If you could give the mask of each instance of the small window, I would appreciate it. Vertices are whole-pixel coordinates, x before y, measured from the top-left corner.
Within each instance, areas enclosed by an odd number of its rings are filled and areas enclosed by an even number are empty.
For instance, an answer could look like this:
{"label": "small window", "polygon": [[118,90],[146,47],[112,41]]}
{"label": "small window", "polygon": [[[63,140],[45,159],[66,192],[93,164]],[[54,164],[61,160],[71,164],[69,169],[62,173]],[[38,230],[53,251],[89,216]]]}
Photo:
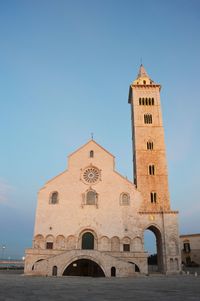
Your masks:
{"label": "small window", "polygon": [[154,175],[155,173],[155,166],[153,165],[149,165],[149,175]]}
{"label": "small window", "polygon": [[142,105],[146,104],[145,103],[144,98],[142,98]]}
{"label": "small window", "polygon": [[186,253],[190,253],[191,250],[189,241],[185,242],[184,241],[183,247],[184,245],[184,252]]}
{"label": "small window", "polygon": [[47,242],[46,245],[46,249],[53,249],[53,242]]}
{"label": "small window", "polygon": [[121,205],[129,205],[130,197],[128,193],[122,193],[120,197],[120,201]]}
{"label": "small window", "polygon": [[143,84],[146,85],[146,81],[144,80],[143,79]]}
{"label": "small window", "polygon": [[91,190],[87,192],[86,197],[86,204],[89,205],[94,205],[96,204],[97,194],[94,190]]}
{"label": "small window", "polygon": [[141,102],[141,98],[139,98],[139,105],[143,104]]}
{"label": "small window", "polygon": [[128,252],[130,252],[130,244],[123,244],[123,251]]}
{"label": "small window", "polygon": [[154,98],[152,98],[152,105],[154,105]]}
{"label": "small window", "polygon": [[146,97],[146,105],[148,105],[148,99]]}
{"label": "small window", "polygon": [[92,149],[90,152],[90,158],[93,158],[94,156],[94,151]]}
{"label": "small window", "polygon": [[151,200],[151,203],[156,203],[157,199],[157,195],[156,192],[151,192],[150,196]]}
{"label": "small window", "polygon": [[53,192],[51,195],[50,200],[50,204],[57,204],[58,202],[58,192]]}

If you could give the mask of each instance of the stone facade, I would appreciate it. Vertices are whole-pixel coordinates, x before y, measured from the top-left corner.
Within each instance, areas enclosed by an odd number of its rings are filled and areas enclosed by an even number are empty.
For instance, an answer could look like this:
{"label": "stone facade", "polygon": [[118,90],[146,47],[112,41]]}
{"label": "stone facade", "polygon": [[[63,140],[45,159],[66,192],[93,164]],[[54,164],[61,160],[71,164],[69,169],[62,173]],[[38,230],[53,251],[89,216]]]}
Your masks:
{"label": "stone facade", "polygon": [[133,147],[134,171],[135,179],[133,184],[115,170],[115,157],[92,139],[69,156],[68,169],[46,183],[44,187],[39,191],[34,233],[33,247],[26,250],[25,274],[59,275],[115,276],[119,277],[132,276],[139,272],[144,274],[148,273],[147,254],[144,249],[144,233],[148,228],[155,234],[157,242],[158,268],[161,273],[176,273],[180,271],[180,254],[177,212],[170,209],[167,179],[167,168],[165,152],[164,135],[160,104],[160,85],[154,83],[148,76],[141,65],[138,77],[130,87],[129,100],[132,110]]}
{"label": "stone facade", "polygon": [[200,234],[190,234],[186,235],[181,235],[180,238],[180,242],[181,256],[183,264],[187,266],[194,266],[200,265]]}

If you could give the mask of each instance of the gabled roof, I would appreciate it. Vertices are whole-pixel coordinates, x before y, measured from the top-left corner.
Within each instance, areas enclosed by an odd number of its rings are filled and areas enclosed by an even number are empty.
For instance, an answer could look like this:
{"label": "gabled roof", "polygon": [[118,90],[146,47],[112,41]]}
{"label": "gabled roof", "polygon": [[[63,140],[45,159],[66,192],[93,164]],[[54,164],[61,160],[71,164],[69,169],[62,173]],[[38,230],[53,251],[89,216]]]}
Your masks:
{"label": "gabled roof", "polygon": [[113,155],[99,144],[95,141],[95,140],[91,139],[89,141],[80,147],[76,150],[67,156],[70,157],[82,149],[87,145],[91,143],[93,143],[103,150],[104,151],[114,158],[116,157]]}

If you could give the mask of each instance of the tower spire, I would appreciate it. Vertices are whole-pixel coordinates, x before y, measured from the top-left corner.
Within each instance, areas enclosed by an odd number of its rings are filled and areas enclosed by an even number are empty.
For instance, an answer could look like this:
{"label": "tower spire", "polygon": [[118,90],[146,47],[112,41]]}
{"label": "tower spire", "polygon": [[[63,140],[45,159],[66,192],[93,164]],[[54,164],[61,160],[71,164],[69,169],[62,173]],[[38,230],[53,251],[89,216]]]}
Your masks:
{"label": "tower spire", "polygon": [[148,77],[149,79],[149,76],[146,71],[143,65],[144,64],[141,64],[139,69],[138,76],[137,78],[140,79],[138,78],[144,77]]}

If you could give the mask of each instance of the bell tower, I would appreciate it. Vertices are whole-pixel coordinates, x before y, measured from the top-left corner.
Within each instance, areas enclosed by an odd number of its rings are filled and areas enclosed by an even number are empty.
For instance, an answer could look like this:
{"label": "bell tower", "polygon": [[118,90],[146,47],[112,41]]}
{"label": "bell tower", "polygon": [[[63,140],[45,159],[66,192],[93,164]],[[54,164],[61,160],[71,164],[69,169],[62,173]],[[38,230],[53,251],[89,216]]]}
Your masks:
{"label": "bell tower", "polygon": [[143,65],[140,65],[139,72],[137,77],[130,86],[129,95],[129,102],[131,105],[132,127],[133,155],[134,177],[134,182],[137,188],[143,194],[143,203],[141,209],[144,212],[149,212],[170,211],[170,206],[168,184],[168,178],[166,156],[164,137],[164,133],[161,108],[160,95],[161,85],[152,80],[147,73]]}

